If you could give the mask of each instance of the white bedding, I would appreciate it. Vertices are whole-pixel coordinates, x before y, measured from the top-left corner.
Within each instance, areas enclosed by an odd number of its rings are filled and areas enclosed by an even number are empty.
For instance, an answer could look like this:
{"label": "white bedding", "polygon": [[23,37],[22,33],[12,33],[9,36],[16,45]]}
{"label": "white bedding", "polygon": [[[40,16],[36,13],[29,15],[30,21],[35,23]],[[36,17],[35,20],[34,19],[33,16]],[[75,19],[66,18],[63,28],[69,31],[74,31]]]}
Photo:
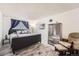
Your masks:
{"label": "white bedding", "polygon": [[19,37],[30,36],[39,34],[41,33],[31,33],[29,34],[11,34],[10,36],[11,38],[15,37]]}

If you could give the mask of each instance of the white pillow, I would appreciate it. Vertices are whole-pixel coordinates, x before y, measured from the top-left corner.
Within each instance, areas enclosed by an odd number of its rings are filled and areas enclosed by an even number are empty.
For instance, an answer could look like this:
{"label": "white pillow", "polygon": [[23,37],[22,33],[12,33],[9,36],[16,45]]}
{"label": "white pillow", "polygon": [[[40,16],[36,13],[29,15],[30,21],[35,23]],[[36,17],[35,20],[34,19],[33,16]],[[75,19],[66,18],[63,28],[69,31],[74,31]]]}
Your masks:
{"label": "white pillow", "polygon": [[17,31],[17,34],[20,34],[21,32],[22,31]]}
{"label": "white pillow", "polygon": [[26,32],[22,31],[22,35],[23,34]]}

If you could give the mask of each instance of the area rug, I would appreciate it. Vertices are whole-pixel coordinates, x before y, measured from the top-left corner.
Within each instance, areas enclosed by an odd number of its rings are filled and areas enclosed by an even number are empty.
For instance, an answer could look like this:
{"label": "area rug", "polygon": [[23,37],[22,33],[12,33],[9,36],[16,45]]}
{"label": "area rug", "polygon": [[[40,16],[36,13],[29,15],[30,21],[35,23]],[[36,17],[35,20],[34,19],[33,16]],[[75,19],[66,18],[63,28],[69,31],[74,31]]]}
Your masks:
{"label": "area rug", "polygon": [[58,52],[54,50],[54,49],[53,45],[52,47],[44,45],[40,43],[35,43],[37,44],[34,44],[30,46],[20,50],[21,51],[17,51],[15,55],[13,55],[12,51],[11,50],[10,45],[8,45],[4,47],[0,50],[0,56],[53,56],[58,56]]}
{"label": "area rug", "polygon": [[35,44],[23,50],[19,51],[20,52],[16,55],[21,56],[57,56],[58,55],[58,51],[57,53],[53,48],[53,45],[52,47],[43,45],[43,44],[38,43],[36,44]]}

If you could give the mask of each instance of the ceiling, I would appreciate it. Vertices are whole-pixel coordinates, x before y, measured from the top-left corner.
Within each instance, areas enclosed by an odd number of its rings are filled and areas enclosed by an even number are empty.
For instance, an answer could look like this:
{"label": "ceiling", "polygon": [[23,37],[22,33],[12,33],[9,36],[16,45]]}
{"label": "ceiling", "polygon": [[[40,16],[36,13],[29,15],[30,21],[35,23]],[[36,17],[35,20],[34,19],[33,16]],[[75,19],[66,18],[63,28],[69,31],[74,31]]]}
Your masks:
{"label": "ceiling", "polygon": [[0,4],[0,9],[3,14],[9,16],[27,16],[28,18],[32,20],[40,18],[49,16],[60,13],[71,10],[77,8],[79,8],[79,4],[75,3],[68,3],[70,4],[66,3],[3,3],[5,4],[1,3]]}

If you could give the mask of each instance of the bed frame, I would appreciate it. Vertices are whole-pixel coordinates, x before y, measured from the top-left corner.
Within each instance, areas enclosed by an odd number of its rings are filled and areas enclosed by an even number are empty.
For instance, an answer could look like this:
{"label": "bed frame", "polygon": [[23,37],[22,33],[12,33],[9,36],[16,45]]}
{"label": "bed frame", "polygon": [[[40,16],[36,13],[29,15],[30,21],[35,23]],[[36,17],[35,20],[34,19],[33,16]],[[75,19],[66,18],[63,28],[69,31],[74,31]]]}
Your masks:
{"label": "bed frame", "polygon": [[29,46],[35,43],[40,42],[41,42],[41,34],[37,34],[35,35],[28,36],[20,37],[12,38],[12,42],[11,46],[13,54],[15,54],[15,52],[19,50]]}

